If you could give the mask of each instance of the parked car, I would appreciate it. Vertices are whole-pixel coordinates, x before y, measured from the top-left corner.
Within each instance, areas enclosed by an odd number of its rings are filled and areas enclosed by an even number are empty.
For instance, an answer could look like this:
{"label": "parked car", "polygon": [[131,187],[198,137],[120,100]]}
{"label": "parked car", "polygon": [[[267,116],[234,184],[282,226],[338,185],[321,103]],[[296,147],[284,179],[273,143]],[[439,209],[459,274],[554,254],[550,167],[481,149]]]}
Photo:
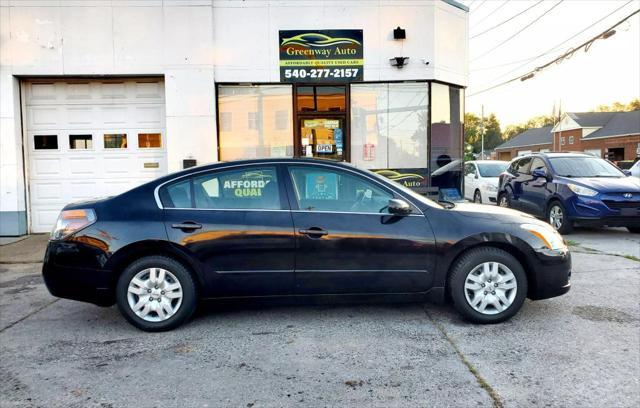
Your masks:
{"label": "parked car", "polygon": [[116,303],[126,319],[140,329],[151,331],[172,329],[191,317],[199,298],[304,296],[358,296],[376,294],[376,298],[443,301],[447,292],[459,312],[470,321],[493,324],[508,319],[522,307],[525,298],[542,299],[562,295],[570,289],[571,257],[563,238],[547,224],[518,211],[465,203],[439,205],[384,177],[342,163],[308,159],[279,159],[221,163],[186,170],[160,178],[112,198],[67,205],[61,212],[45,253],[43,271],[45,283],[52,295],[108,306]]}
{"label": "parked car", "polygon": [[631,175],[632,176],[637,178],[640,179],[640,160],[637,160],[631,167],[629,170],[629,171]]}
{"label": "parked car", "polygon": [[465,163],[464,172],[464,197],[476,203],[497,203],[497,197],[499,185],[499,175],[506,170],[509,164],[507,161],[486,160],[480,161],[470,161]]}
{"label": "parked car", "polygon": [[545,219],[563,235],[572,232],[574,224],[598,226],[626,227],[631,232],[640,234],[640,183],[607,161],[587,154],[571,153],[541,153],[524,156],[514,159],[505,173],[500,176],[499,206],[511,207]]}

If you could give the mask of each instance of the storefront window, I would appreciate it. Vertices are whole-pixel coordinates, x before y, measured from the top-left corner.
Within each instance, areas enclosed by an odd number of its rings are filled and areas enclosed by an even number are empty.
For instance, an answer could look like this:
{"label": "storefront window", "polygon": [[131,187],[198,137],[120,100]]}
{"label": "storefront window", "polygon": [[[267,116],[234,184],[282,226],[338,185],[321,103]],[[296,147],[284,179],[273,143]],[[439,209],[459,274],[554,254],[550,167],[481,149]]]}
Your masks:
{"label": "storefront window", "polygon": [[292,117],[292,87],[288,85],[219,85],[218,90],[218,105],[220,128],[219,135],[220,159],[225,161],[243,159],[282,157],[289,157],[293,155],[293,130],[292,121],[277,120],[277,117]]}
{"label": "storefront window", "polygon": [[430,163],[431,177],[431,185],[438,188],[440,198],[447,200],[456,200],[460,198],[461,185],[463,126],[463,90],[434,82],[431,87],[432,92],[431,107],[431,159]]}
{"label": "storefront window", "polygon": [[428,164],[427,136],[428,122],[428,83],[388,83],[386,84],[352,84],[351,89],[351,144],[352,148],[351,161],[359,167],[370,169],[426,169]]}

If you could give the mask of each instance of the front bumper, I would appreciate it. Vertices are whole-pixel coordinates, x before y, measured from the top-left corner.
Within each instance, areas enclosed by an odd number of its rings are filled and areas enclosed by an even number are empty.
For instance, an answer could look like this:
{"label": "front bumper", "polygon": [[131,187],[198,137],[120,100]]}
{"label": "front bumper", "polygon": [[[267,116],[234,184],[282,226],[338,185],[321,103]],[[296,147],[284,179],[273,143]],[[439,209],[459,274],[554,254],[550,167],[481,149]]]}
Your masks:
{"label": "front bumper", "polygon": [[114,292],[115,280],[111,271],[103,268],[104,263],[107,257],[100,249],[83,243],[62,241],[52,241],[48,244],[43,263],[43,277],[47,288],[53,296],[96,304],[102,306],[109,306],[115,304],[115,296]]}
{"label": "front bumper", "polygon": [[535,256],[529,259],[529,286],[528,297],[533,300],[538,300],[550,298],[562,295],[568,292],[571,287],[571,273],[572,263],[570,254],[568,251],[563,255],[559,255],[551,256],[537,251]]}
{"label": "front bumper", "polygon": [[569,216],[573,221],[580,225],[589,226],[633,227],[640,227],[640,202],[637,197],[624,198],[621,194],[602,194],[593,198],[580,196],[575,196],[570,199]]}

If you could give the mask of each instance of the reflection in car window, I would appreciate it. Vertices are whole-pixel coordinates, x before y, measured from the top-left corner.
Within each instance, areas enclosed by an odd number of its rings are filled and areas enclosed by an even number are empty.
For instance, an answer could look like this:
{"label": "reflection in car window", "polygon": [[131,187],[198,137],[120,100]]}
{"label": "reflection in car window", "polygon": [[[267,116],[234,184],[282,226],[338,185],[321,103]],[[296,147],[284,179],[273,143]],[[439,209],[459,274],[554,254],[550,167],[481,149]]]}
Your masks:
{"label": "reflection in car window", "polygon": [[[191,208],[208,209],[281,209],[279,190],[277,182],[277,176],[275,167],[252,167],[238,170],[221,170],[194,177],[182,182],[168,185],[160,194],[164,206],[168,208]],[[193,200],[190,198],[193,193]]]}
{"label": "reflection in car window", "polygon": [[299,208],[308,211],[327,211],[375,213],[384,212],[389,200],[394,196],[380,187],[360,177],[341,171],[320,167],[290,167],[290,172]]}
{"label": "reflection in car window", "polygon": [[522,159],[517,162],[516,167],[516,171],[521,174],[529,174],[529,165],[532,159],[531,157],[527,157]]}
{"label": "reflection in car window", "polygon": [[531,172],[534,170],[540,169],[545,171],[546,172],[547,171],[546,166],[543,160],[539,158],[535,157],[533,161],[531,167]]}

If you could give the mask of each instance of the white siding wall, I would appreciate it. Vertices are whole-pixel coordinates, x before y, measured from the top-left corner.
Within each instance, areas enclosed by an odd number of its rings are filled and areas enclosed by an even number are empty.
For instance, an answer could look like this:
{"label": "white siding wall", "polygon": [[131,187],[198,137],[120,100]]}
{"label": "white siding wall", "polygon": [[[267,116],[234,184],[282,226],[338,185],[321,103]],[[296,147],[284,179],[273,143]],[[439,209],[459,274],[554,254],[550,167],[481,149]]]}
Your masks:
{"label": "white siding wall", "polygon": [[[327,0],[323,1],[291,0],[274,1],[198,0],[55,0],[0,0],[0,167],[1,171],[0,212],[26,211],[19,79],[37,76],[115,76],[164,75],[166,106],[165,113],[168,171],[179,170],[183,158],[194,158],[201,164],[217,160],[215,104],[215,82],[278,82],[278,29],[334,28],[364,29],[365,81],[435,79],[465,86],[467,81],[468,28],[466,12],[439,0]],[[401,70],[390,66],[388,59],[397,56],[410,57],[409,64]],[[406,29],[407,40],[394,42],[391,31],[398,26]]]}

